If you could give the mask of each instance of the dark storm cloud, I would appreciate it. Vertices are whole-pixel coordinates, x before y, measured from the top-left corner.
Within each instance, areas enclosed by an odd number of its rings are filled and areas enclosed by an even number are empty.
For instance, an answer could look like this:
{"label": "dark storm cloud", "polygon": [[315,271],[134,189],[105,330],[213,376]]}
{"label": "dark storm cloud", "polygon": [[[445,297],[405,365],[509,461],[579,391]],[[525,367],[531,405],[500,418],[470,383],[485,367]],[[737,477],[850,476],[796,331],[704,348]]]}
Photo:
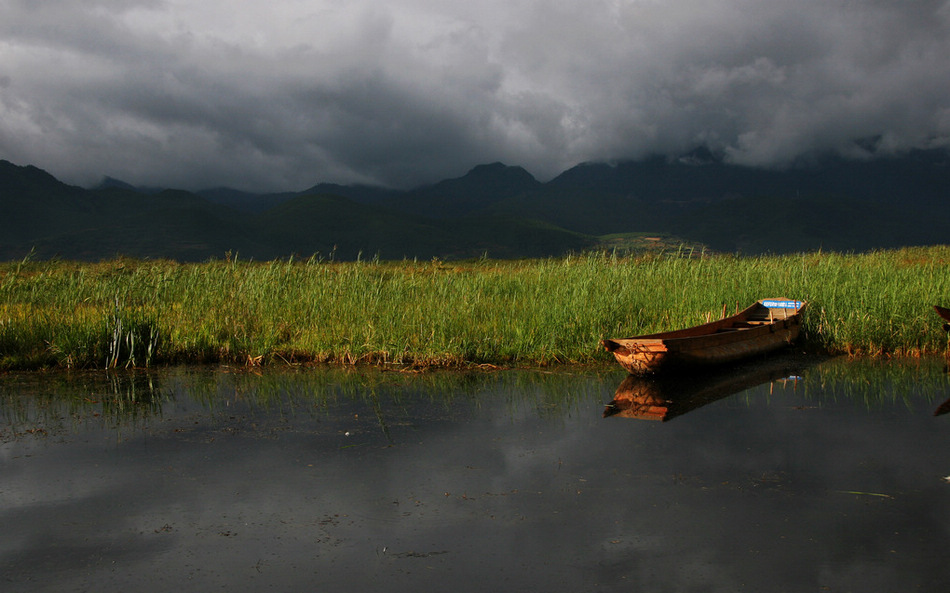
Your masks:
{"label": "dark storm cloud", "polygon": [[543,179],[580,161],[682,151],[704,143],[745,164],[780,165],[809,150],[836,150],[857,155],[856,139],[877,138],[880,151],[946,144],[950,135],[950,2],[722,0],[558,2],[494,0],[478,3],[414,0],[392,2],[280,0],[274,2],[141,0],[0,1],[0,158],[43,167],[66,180],[86,184],[105,174],[142,184],[168,184],[190,188],[227,185],[250,189],[299,189],[320,181],[365,182],[409,186],[461,174],[476,164],[498,160],[522,165]]}

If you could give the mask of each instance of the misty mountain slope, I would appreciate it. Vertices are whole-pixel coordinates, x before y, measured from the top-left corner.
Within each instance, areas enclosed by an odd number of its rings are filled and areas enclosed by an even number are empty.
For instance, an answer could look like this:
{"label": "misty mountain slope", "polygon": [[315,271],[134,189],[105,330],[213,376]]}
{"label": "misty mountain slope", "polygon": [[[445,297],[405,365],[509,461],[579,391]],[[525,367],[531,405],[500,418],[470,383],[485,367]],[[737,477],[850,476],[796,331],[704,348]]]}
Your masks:
{"label": "misty mountain slope", "polygon": [[64,184],[39,168],[0,161],[0,259],[20,259],[36,248],[35,256],[94,260],[123,255],[198,261],[231,253],[258,260],[317,254],[338,259],[383,258],[547,257],[596,247],[599,236],[650,233],[672,236],[689,243],[701,243],[722,252],[783,253],[817,249],[851,251],[949,242],[950,154],[943,149],[864,161],[813,158],[781,171],[727,165],[701,150],[677,159],[660,158],[573,167],[547,183],[540,183],[524,169],[497,163],[475,167],[464,176],[406,192],[361,186],[315,185],[351,194],[322,193],[246,194],[225,189],[214,192],[214,201],[193,192],[167,190],[148,193],[116,181],[92,191]]}
{"label": "misty mountain slope", "polygon": [[95,222],[102,215],[98,206],[82,188],[63,184],[47,172],[32,166],[18,166],[0,159],[0,208],[2,212],[0,219],[0,252],[8,256],[12,252],[27,254],[32,246],[27,244],[36,238],[51,236]]}
{"label": "misty mountain slope", "polygon": [[212,203],[233,208],[237,210],[254,213],[259,213],[295,197],[298,194],[292,193],[266,194],[258,194],[240,191],[229,188],[214,188],[197,191],[196,194]]}
{"label": "misty mountain slope", "polygon": [[820,197],[792,198],[771,196],[740,198],[722,201],[684,212],[672,222],[681,234],[703,243],[717,251],[748,254],[801,252],[818,250],[852,252],[920,245],[942,244],[950,241],[950,213],[910,206],[900,202],[872,201],[849,198],[826,198]]}
{"label": "misty mountain slope", "polygon": [[803,157],[794,166],[778,169],[758,168],[728,164],[709,154],[697,159],[695,152],[673,159],[657,156],[637,161],[620,161],[616,163],[585,163],[567,170],[546,184],[546,188],[576,189],[634,197],[650,202],[706,202],[730,198],[759,196],[849,198],[873,201],[900,199],[923,203],[933,203],[950,198],[950,151],[942,149],[912,151],[899,157],[889,156],[859,160],[847,160],[840,157],[815,155]]}
{"label": "misty mountain slope", "polygon": [[389,201],[389,207],[433,218],[456,218],[480,211],[494,203],[541,188],[542,184],[523,168],[496,163],[476,167],[460,178],[444,180],[433,185],[416,189]]}
{"label": "misty mountain slope", "polygon": [[82,226],[76,226],[53,237],[46,237],[36,243],[37,255],[41,257],[60,257],[73,259],[94,260],[122,255],[141,258],[170,258],[186,261],[202,261],[211,257],[224,257],[227,252],[252,252],[257,249],[251,236],[251,223],[231,209],[212,204],[201,198],[187,192],[165,190],[153,195],[142,194],[132,191],[111,189],[91,192],[90,200],[96,204],[100,215],[97,220]]}
{"label": "misty mountain slope", "polygon": [[418,256],[431,258],[436,252],[432,246],[444,245],[450,241],[451,235],[438,226],[421,221],[411,216],[358,203],[341,196],[322,194],[296,197],[265,212],[258,218],[257,227],[260,238],[269,245],[272,252],[281,256],[292,254],[307,256],[315,254],[342,259],[351,259],[361,256],[368,259],[377,255],[389,259]]}
{"label": "misty mountain slope", "polygon": [[347,198],[355,202],[368,205],[383,204],[402,196],[404,192],[396,190],[362,184],[344,185],[329,183],[320,183],[298,194],[299,195],[331,194]]}
{"label": "misty mountain slope", "polygon": [[675,159],[671,160],[657,155],[643,160],[612,163],[585,163],[572,168],[551,180],[546,186],[563,190],[578,189],[635,198],[648,202],[667,201],[675,202],[716,200],[734,196],[767,193],[784,184],[781,174],[771,171],[729,165],[716,160]]}
{"label": "misty mountain slope", "polygon": [[485,209],[485,213],[503,217],[533,219],[576,232],[589,235],[599,235],[639,231],[657,232],[666,230],[669,224],[667,211],[679,209],[674,205],[661,205],[637,198],[628,194],[602,192],[585,188],[547,187],[543,189],[523,194],[491,204]]}
{"label": "misty mountain slope", "polygon": [[300,196],[267,212],[260,219],[260,236],[284,254],[295,253],[306,255],[317,253],[327,258],[331,253],[337,259],[371,258],[377,255],[384,259],[423,258],[473,258],[487,254],[492,257],[512,257],[545,256],[582,249],[593,244],[590,238],[540,222],[485,216],[475,216],[449,220],[430,219],[355,203],[347,198],[331,195]]}
{"label": "misty mountain slope", "polygon": [[442,257],[463,258],[475,258],[485,256],[492,258],[550,257],[580,252],[595,246],[597,242],[595,237],[562,228],[556,225],[540,220],[480,214],[446,222],[444,227],[452,233],[453,239],[450,250],[445,251]]}

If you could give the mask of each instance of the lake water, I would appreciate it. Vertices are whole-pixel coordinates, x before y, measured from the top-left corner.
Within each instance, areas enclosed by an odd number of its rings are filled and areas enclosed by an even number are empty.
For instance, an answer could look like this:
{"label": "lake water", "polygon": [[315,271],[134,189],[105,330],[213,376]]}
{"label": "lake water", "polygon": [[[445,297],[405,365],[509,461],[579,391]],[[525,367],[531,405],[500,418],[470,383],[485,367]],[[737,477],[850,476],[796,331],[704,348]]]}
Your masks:
{"label": "lake water", "polygon": [[950,393],[945,361],[807,361],[781,356],[712,376],[666,384],[624,384],[625,373],[615,368],[412,374],[393,372],[308,369],[254,373],[239,369],[176,368],[140,373],[38,373],[0,375],[0,591],[16,591],[582,591],[870,591],[950,591],[950,415],[934,415]]}

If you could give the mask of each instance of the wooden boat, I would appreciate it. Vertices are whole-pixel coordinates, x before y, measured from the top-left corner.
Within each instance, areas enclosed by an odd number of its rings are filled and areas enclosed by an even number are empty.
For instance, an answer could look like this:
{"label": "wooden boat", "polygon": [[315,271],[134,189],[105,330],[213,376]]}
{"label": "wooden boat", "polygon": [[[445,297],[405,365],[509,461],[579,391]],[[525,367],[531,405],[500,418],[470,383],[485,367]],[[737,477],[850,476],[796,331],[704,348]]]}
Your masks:
{"label": "wooden boat", "polygon": [[950,332],[950,308],[947,308],[935,305],[934,308],[937,313],[945,322],[943,326],[943,330]]}
{"label": "wooden boat", "polygon": [[798,337],[801,326],[801,313],[805,306],[805,302],[784,298],[761,299],[735,315],[701,325],[673,331],[621,339],[605,339],[602,343],[606,350],[612,353],[623,368],[635,375],[645,375],[678,369],[706,366],[732,362],[774,350],[789,344]]}

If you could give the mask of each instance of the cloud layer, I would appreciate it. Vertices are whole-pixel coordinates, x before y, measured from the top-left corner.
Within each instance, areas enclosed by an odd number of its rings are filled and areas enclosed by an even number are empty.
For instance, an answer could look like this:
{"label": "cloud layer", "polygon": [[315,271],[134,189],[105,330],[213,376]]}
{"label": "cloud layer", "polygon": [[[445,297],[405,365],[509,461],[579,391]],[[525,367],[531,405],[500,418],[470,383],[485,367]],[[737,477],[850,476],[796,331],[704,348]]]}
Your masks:
{"label": "cloud layer", "polygon": [[462,174],[476,164],[499,160],[524,166],[543,180],[578,162],[680,152],[705,143],[739,164],[780,165],[809,150],[861,151],[853,141],[875,137],[879,151],[948,144],[950,127],[950,1],[802,0],[793,3],[770,0],[487,0],[477,3],[452,0],[276,0],[266,3],[249,0],[0,0],[0,158],[45,168],[64,180],[87,185],[106,174],[137,184],[166,184],[192,189],[225,185],[252,190],[302,189],[320,181],[375,183],[403,188]]}

